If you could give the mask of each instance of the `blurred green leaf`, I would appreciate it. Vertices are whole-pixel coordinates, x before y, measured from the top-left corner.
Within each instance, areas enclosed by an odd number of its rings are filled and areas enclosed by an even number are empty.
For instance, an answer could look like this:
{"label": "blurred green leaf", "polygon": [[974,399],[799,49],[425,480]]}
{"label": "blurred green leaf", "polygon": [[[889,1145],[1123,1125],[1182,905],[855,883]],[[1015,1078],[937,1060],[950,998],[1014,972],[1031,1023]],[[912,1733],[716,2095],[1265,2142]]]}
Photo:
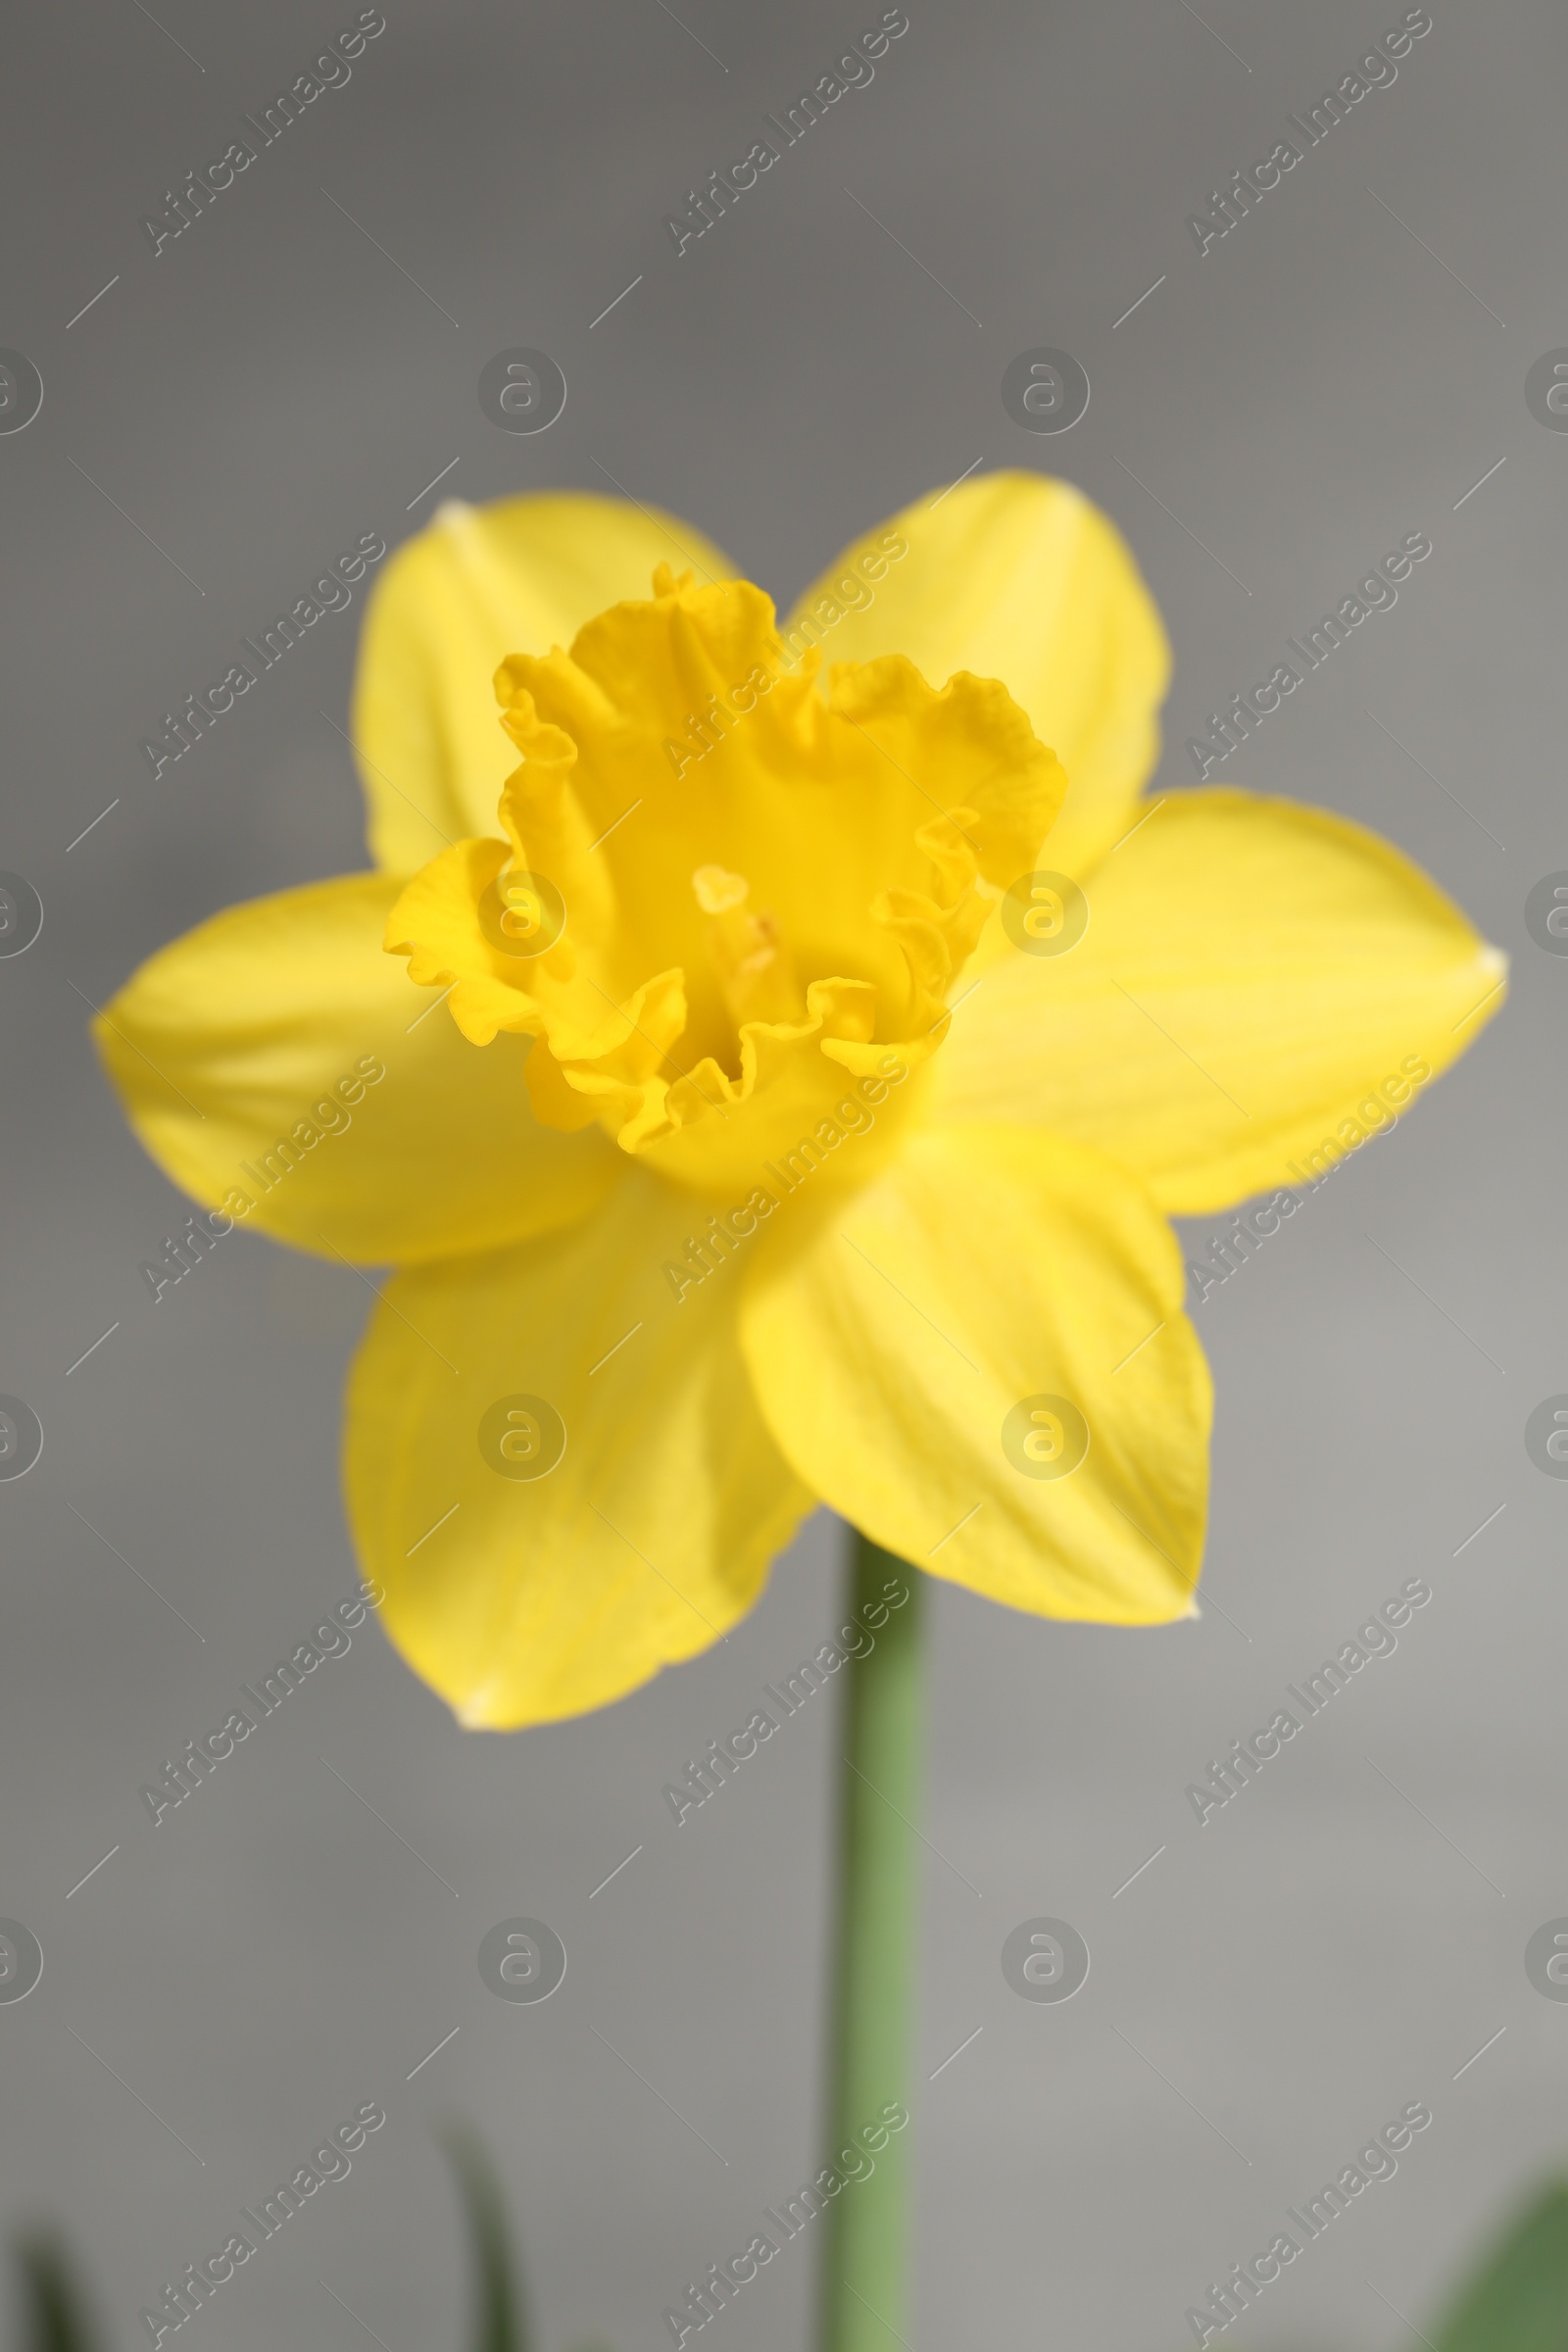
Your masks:
{"label": "blurred green leaf", "polygon": [[24,2314],[23,2352],[96,2352],[96,2339],[86,2319],[83,2300],[61,2249],[52,2238],[41,2235],[20,2239],[14,2248],[24,2282],[23,2308]]}
{"label": "blurred green leaf", "polygon": [[528,2335],[515,2283],[504,2205],[493,2167],[479,2139],[466,2128],[456,2127],[444,2133],[444,2143],[458,2178],[460,2198],[468,2221],[477,2274],[477,2306],[472,2352],[528,2352]]}
{"label": "blurred green leaf", "polygon": [[1568,2352],[1568,2184],[1556,2183],[1538,2199],[1476,2274],[1442,2326],[1436,2343],[1436,2352]]}

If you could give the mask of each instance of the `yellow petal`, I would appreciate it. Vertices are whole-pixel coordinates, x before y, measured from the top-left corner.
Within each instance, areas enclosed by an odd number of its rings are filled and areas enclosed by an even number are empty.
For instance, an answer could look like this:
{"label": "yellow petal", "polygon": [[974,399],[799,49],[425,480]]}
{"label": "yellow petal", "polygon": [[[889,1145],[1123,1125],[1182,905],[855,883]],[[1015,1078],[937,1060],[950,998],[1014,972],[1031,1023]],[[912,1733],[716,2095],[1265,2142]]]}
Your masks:
{"label": "yellow petal", "polygon": [[772,1234],[749,1274],[741,1327],[746,1358],[768,1423],[795,1470],[834,1507],[886,1548],[1003,1603],[1043,1615],[1128,1624],[1158,1623],[1189,1613],[1202,1544],[1211,1387],[1200,1346],[1181,1308],[1184,1270],[1174,1239],[1140,1189],[1110,1163],[1061,1139],[995,1129],[919,1133],[894,1167],[854,1199]]}
{"label": "yellow petal", "polygon": [[1226,789],[1173,794],[1088,881],[1089,928],[1070,953],[1008,955],[957,1012],[934,1075],[937,1120],[1015,1121],[1071,1135],[1118,1158],[1171,1214],[1214,1210],[1268,1188],[1307,1183],[1415,1099],[1501,1006],[1505,961],[1428,879],[1390,845],[1340,816]]}
{"label": "yellow petal", "polygon": [[584,621],[623,598],[646,597],[654,567],[665,560],[715,579],[730,577],[733,566],[711,543],[682,521],[608,497],[553,494],[516,498],[474,510],[452,501],[387,564],[367,610],[354,700],[353,727],[368,803],[369,848],[379,865],[409,872],[464,836],[498,834],[497,801],[515,757],[502,730],[491,682],[499,662],[514,653],[547,654],[554,645],[569,646]]}
{"label": "yellow petal", "polygon": [[1158,757],[1157,710],[1166,690],[1171,661],[1161,621],[1129,550],[1111,522],[1071,484],[1015,470],[973,476],[933,503],[927,496],[850,547],[799,601],[784,635],[792,653],[815,638],[828,663],[902,653],[938,688],[958,669],[1001,680],[1067,772],[1068,789],[1043,862],[1078,876],[1135,821],[1137,797]]}
{"label": "yellow petal", "polygon": [[678,1298],[663,1269],[704,1227],[701,1205],[633,1167],[599,1213],[566,1239],[406,1273],[390,1282],[351,1376],[344,1447],[349,1513],[365,1566],[387,1586],[384,1621],[405,1658],[472,1727],[511,1728],[601,1707],[721,1638],[758,1597],[770,1563],[813,1499],[786,1466],[759,1414],[734,1335],[741,1266],[726,1261]]}
{"label": "yellow petal", "polygon": [[466,1251],[531,1236],[584,1216],[616,1181],[618,1155],[597,1133],[570,1138],[538,1125],[527,1103],[524,1042],[506,1037],[491,1054],[475,1053],[380,947],[383,925],[402,885],[396,878],[363,873],[229,908],[150,958],[93,1024],[96,1044],[141,1142],[169,1176],[201,1202],[302,1248],[374,1264]]}
{"label": "yellow petal", "polygon": [[[585,1096],[620,1146],[693,1190],[728,1192],[830,1112],[845,1077],[877,1071],[893,1047],[905,1068],[930,1056],[947,1031],[947,985],[968,956],[1001,891],[1033,861],[1063,792],[1062,772],[1001,685],[960,673],[936,692],[900,657],[836,668],[829,696],[816,694],[814,657],[791,671],[782,659],[767,597],[746,582],[700,588],[662,569],[652,599],[624,602],[583,627],[569,653],[509,659],[498,675],[509,732],[522,756],[500,803],[507,841],[468,841],[438,855],[407,887],[386,935],[417,982],[452,987],[451,1017],[479,1045],[504,1028],[538,1038],[530,1082],[541,1116],[558,1116],[569,1090]],[[541,916],[516,943],[498,927],[503,867]]]}

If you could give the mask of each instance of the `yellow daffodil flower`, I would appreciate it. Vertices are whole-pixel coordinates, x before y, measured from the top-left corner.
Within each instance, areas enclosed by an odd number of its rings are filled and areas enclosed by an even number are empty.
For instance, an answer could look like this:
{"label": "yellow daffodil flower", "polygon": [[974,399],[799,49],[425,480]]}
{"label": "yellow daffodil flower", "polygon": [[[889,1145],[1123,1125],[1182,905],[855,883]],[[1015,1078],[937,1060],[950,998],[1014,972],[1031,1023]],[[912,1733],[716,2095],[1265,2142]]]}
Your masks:
{"label": "yellow daffodil flower", "polygon": [[771,603],[691,529],[631,505],[556,495],[445,511],[394,559],[368,612],[354,713],[375,868],[227,910],[149,960],[105,1012],[97,1042],[147,1150],[201,1203],[308,1250],[394,1268],[349,1382],[344,1468],[351,1524],[394,1642],[468,1725],[515,1727],[600,1706],[715,1641],[748,1609],[802,1516],[822,1500],[894,1554],[1015,1608],[1064,1618],[1146,1625],[1191,1614],[1203,1536],[1210,1388],[1166,1213],[1211,1211],[1291,1183],[1411,1100],[1500,1003],[1501,958],[1399,854],[1344,818],[1221,788],[1143,800],[1169,665],[1161,622],[1115,529],[1064,483],[1002,472],[911,508],[845,552],[777,632]]}

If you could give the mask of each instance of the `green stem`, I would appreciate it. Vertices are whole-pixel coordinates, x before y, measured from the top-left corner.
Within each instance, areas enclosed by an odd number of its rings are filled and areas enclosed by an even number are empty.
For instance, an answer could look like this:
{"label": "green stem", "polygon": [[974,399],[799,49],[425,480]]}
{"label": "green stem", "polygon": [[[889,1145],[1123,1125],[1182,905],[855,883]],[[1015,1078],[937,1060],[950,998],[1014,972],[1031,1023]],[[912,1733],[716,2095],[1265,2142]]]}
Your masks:
{"label": "green stem", "polygon": [[[853,2152],[881,2137],[889,2111],[909,2112],[913,2008],[916,1981],[918,1864],[916,1831],[922,1721],[921,1585],[918,1573],[853,1531],[848,1581],[850,1609],[875,1644],[847,1667],[840,1805],[839,1899],[829,2108],[832,2135],[826,2155],[841,2177],[857,2166]],[[827,2209],[821,2283],[821,2352],[888,2352],[906,2332],[911,2151],[909,2131],[903,2128],[859,2161],[876,2169],[842,2187]],[[876,1619],[900,1592],[908,1596],[876,1627]]]}

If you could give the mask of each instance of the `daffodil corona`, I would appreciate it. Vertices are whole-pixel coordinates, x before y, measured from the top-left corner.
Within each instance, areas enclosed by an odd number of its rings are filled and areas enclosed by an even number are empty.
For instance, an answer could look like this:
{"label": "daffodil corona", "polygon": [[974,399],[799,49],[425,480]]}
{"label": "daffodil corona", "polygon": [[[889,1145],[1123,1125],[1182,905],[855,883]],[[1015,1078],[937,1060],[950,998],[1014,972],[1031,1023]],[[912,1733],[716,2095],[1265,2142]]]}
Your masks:
{"label": "daffodil corona", "polygon": [[[908,510],[823,574],[780,633],[769,600],[687,526],[596,498],[544,497],[444,512],[394,559],[368,615],[355,715],[375,869],[231,909],[151,959],[106,1011],[97,1042],[148,1150],[203,1204],[326,1255],[395,1267],[349,1382],[344,1468],[353,1530],[394,1641],[467,1724],[512,1727],[602,1705],[718,1639],[749,1606],[803,1514],[824,1500],[887,1551],[1011,1606],[1050,1616],[1150,1625],[1191,1613],[1202,1547],[1210,1392],[1166,1214],[1216,1210],[1275,1187],[1405,1056],[1446,1067],[1501,1003],[1501,958],[1400,855],[1342,817],[1222,789],[1144,800],[1169,661],[1157,613],[1113,527],[1065,484],[999,473]],[[374,1059],[386,1074],[349,1126],[325,1112],[340,1075]]]}

